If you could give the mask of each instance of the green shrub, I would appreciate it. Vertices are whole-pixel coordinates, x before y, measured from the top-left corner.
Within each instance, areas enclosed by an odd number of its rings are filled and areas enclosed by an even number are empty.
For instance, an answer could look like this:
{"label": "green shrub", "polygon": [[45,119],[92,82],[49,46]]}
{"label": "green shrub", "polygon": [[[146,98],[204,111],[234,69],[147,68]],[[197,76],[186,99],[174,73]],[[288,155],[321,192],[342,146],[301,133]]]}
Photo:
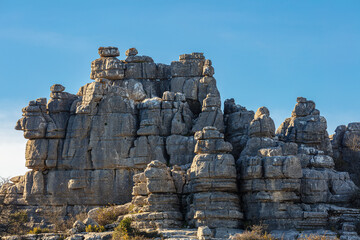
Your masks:
{"label": "green shrub", "polygon": [[85,231],[88,232],[103,232],[105,231],[105,227],[101,225],[100,226],[94,225],[88,225],[87,227],[86,225]]}
{"label": "green shrub", "polygon": [[113,240],[118,240],[122,239],[126,240],[130,239],[129,233],[130,235],[134,233],[134,229],[131,226],[132,219],[127,217],[128,218],[124,218],[114,230],[113,236]]}
{"label": "green shrub", "polygon": [[44,233],[48,233],[51,231],[47,228],[44,228],[36,227],[34,228],[27,233],[30,234],[39,234]]}

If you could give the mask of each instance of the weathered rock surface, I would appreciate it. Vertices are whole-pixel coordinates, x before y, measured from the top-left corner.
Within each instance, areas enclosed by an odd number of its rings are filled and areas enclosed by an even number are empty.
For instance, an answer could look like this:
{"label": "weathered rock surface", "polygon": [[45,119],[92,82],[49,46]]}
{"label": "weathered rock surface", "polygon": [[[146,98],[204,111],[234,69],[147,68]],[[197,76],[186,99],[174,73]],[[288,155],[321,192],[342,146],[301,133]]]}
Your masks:
{"label": "weathered rock surface", "polygon": [[186,217],[190,226],[200,227],[201,226],[207,226],[211,228],[240,228],[243,217],[240,207],[240,200],[237,193],[236,174],[235,160],[231,154],[232,147],[230,143],[224,141],[224,135],[218,131],[215,127],[205,127],[202,131],[195,132],[195,138],[197,141],[195,148],[196,155],[188,172],[188,177],[189,181],[184,192],[189,194],[186,199],[187,211]]}
{"label": "weathered rock surface", "polygon": [[297,100],[297,104],[296,104],[291,117],[286,119],[277,130],[276,133],[278,135],[279,139],[288,142],[293,142],[304,145],[314,147],[320,150],[324,151],[325,154],[332,155],[332,150],[331,145],[327,131],[327,124],[326,119],[322,116],[320,116],[320,111],[315,108],[315,104],[312,100],[308,101],[306,98],[298,97]]}
{"label": "weathered rock surface", "polygon": [[336,127],[335,134],[331,136],[331,141],[333,149],[333,155],[336,169],[343,171],[349,172],[351,179],[360,187],[360,174],[359,176],[360,168],[360,123],[355,122],[353,123],[349,123],[347,126],[343,125]]}
{"label": "weathered rock surface", "polygon": [[[115,47],[100,47],[99,52],[100,58],[92,61],[90,78],[95,80],[81,87],[76,95],[65,92],[65,87],[59,84],[51,86],[50,101],[42,98],[29,102],[15,128],[23,131],[26,139],[25,165],[31,170],[23,176],[14,177],[0,188],[0,216],[21,208],[30,215],[31,227],[47,225],[39,216],[58,209],[63,217],[94,209],[88,213],[89,218],[84,222],[75,222],[71,230],[69,239],[109,239],[112,234],[83,234],[84,226],[94,224],[93,216],[100,205],[119,204],[119,208],[132,208],[130,214],[122,215],[108,229],[112,229],[124,217],[132,217],[134,227],[143,230],[157,230],[170,239],[227,239],[243,230],[239,229],[246,223],[265,223],[276,237],[285,234],[285,239],[295,239],[304,234],[328,231],[328,237],[334,237],[337,233],[343,239],[358,239],[355,228],[359,223],[360,209],[350,207],[359,190],[354,182],[360,185],[359,175],[360,163],[360,123],[351,123],[347,126],[339,126],[330,140],[325,119],[315,107],[315,102],[299,97],[290,118],[286,119],[276,131],[269,109],[261,106],[255,113],[235,103],[234,99],[226,100],[222,113],[220,95],[215,83],[213,63],[201,53],[184,54],[169,65],[155,63],[151,57],[138,55],[137,49],[131,48],[126,51],[124,60],[117,59],[121,52]],[[15,237],[12,239],[58,239],[58,234],[29,237]],[[196,229],[178,230],[185,225]]]}
{"label": "weathered rock surface", "polygon": [[127,216],[134,220],[134,226],[139,229],[146,229],[181,228],[183,221],[183,216],[180,210],[180,199],[177,193],[178,192],[171,170],[163,163],[157,160],[155,160],[148,164],[147,168],[141,173],[134,175],[133,199],[132,200],[133,208],[132,213]]}
{"label": "weathered rock surface", "polygon": [[143,171],[151,161],[158,160],[171,166],[190,164],[194,156],[195,143],[192,132],[204,125],[224,128],[219,91],[216,87],[216,81],[212,76],[214,71],[210,60],[206,60],[202,53],[185,54],[180,56],[179,60],[169,65],[155,63],[151,57],[138,55],[138,51],[134,48],[127,50],[125,60],[118,60],[120,53],[116,47],[100,47],[99,52],[100,58],[93,61],[91,65],[91,77],[94,81],[83,86],[76,95],[64,92],[65,88],[57,83],[51,87],[51,97],[48,103],[42,98],[30,102],[23,110],[23,117],[16,123],[16,130],[24,130],[24,137],[29,139],[26,146],[26,166],[32,170],[24,175],[21,181],[1,191],[0,198],[5,204],[56,205],[68,204],[73,205],[103,205],[111,203],[121,204],[130,201],[134,174]]}

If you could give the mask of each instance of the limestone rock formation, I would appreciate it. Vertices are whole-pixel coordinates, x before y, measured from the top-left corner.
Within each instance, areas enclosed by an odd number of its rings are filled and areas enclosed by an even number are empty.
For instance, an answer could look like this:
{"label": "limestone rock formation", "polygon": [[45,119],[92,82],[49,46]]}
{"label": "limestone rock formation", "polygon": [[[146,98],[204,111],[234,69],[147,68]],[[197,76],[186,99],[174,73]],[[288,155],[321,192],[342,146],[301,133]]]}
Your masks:
{"label": "limestone rock formation", "polygon": [[315,104],[313,101],[309,101],[305,98],[301,97],[297,97],[297,103],[293,111],[291,118],[287,118],[281,125],[276,132],[280,140],[293,142],[313,147],[323,151],[327,154],[332,155],[332,150],[331,145],[327,131],[327,124],[326,119],[322,116],[320,116],[320,111],[315,108]]}
{"label": "limestone rock formation", "polygon": [[225,139],[230,142],[233,146],[233,151],[231,152],[237,160],[241,152],[244,148],[249,138],[249,134],[248,132],[250,123],[254,117],[254,111],[248,111],[246,108],[239,105],[236,105],[234,99],[227,99],[224,103],[224,111],[225,133]]}
{"label": "limestone rock formation", "polygon": [[120,52],[116,47],[99,47],[100,58],[91,63],[91,79],[96,80],[81,87],[76,95],[64,92],[65,88],[57,83],[51,87],[50,101],[43,98],[32,101],[23,110],[23,117],[16,123],[16,129],[24,131],[24,137],[29,139],[26,146],[26,165],[31,171],[27,172],[21,181],[1,191],[2,202],[35,205],[61,206],[65,204],[94,206],[105,205],[111,203],[120,204],[130,202],[134,175],[143,171],[151,161],[157,160],[171,166],[191,164],[194,154],[195,141],[192,130],[207,125],[224,128],[223,118],[220,106],[220,98],[211,61],[206,59],[202,53],[185,54],[169,65],[155,63],[151,57],[138,55],[138,51],[134,48],[126,50],[126,60],[119,60]]}
{"label": "limestone rock formation", "polygon": [[148,164],[147,168],[141,173],[134,175],[133,200],[132,198],[133,209],[133,213],[129,215],[134,221],[134,225],[139,229],[147,229],[152,228],[156,229],[161,228],[180,228],[182,225],[183,216],[180,210],[180,199],[177,193],[177,189],[170,168],[163,163],[157,160],[155,160]]}
{"label": "limestone rock formation", "polygon": [[360,177],[359,173],[360,169],[360,123],[355,122],[353,123],[349,123],[347,126],[343,125],[338,126],[335,131],[335,134],[331,136],[331,141],[333,149],[333,153],[336,169],[343,171],[349,172],[351,179],[360,187]]}
{"label": "limestone rock formation", "polygon": [[[359,155],[360,123],[351,123],[347,126],[339,126],[330,140],[325,119],[312,101],[299,97],[290,118],[286,119],[276,131],[269,109],[261,106],[255,113],[235,103],[234,99],[225,100],[222,113],[220,95],[215,82],[213,63],[201,53],[183,54],[169,65],[157,63],[149,56],[140,56],[135,48],[127,49],[124,60],[118,59],[120,52],[116,47],[99,47],[100,57],[92,62],[90,77],[93,81],[81,87],[77,94],[66,93],[64,85],[56,84],[51,86],[50,101],[40,98],[29,102],[15,128],[23,131],[26,139],[25,166],[31,170],[23,176],[14,177],[0,188],[0,220],[5,213],[20,209],[26,210],[30,217],[32,226],[47,226],[39,213],[45,214],[55,210],[61,210],[61,218],[90,210],[88,219],[84,223],[76,222],[69,234],[84,230],[84,224],[91,223],[92,216],[98,207],[110,204],[124,204],[116,207],[123,209],[132,208],[130,214],[125,210],[119,218],[129,217],[134,220],[132,224],[138,229],[163,232],[163,236],[171,238],[227,239],[236,233],[242,232],[241,228],[248,223],[265,223],[276,236],[286,235],[284,239],[295,239],[311,232],[328,232],[329,236],[341,235],[341,239],[359,239],[355,231],[360,219],[360,209],[350,207],[359,193]],[[68,239],[109,238],[111,234],[85,235],[78,234]],[[106,228],[111,231],[116,225],[117,221]],[[56,235],[44,236],[38,238],[51,239]],[[195,229],[180,229],[184,225]]]}
{"label": "limestone rock formation", "polygon": [[195,156],[188,174],[189,181],[184,192],[189,194],[186,201],[187,209],[187,219],[191,227],[207,226],[211,228],[240,228],[243,215],[240,209],[240,201],[237,192],[235,160],[232,155],[228,153],[232,150],[231,144],[224,141],[224,135],[218,131],[215,127],[206,127],[202,130],[195,133],[196,144],[195,149],[196,156]]}

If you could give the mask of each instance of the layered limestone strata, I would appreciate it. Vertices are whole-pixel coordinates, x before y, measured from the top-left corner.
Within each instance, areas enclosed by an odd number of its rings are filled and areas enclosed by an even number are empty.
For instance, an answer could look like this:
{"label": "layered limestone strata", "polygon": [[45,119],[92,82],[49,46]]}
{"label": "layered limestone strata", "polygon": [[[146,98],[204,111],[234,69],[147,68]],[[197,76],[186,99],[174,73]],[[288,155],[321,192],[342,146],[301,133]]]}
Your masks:
{"label": "layered limestone strata", "polygon": [[240,207],[240,201],[236,181],[236,172],[235,161],[231,153],[232,147],[230,143],[224,141],[224,135],[218,131],[215,127],[206,127],[202,131],[195,132],[195,138],[197,141],[195,148],[196,155],[188,172],[188,182],[185,189],[185,193],[188,194],[186,201],[187,210],[186,217],[189,225],[197,227],[202,226],[207,226],[211,228],[240,228],[243,217]]}
{"label": "layered limestone strata", "polygon": [[292,113],[291,117],[286,119],[277,130],[276,133],[281,141],[294,142],[298,144],[303,144],[307,146],[314,147],[322,151],[326,154],[332,155],[332,149],[329,137],[327,130],[327,124],[326,119],[322,116],[320,116],[320,111],[315,108],[315,104],[312,100],[308,101],[306,98],[299,97]]}
{"label": "layered limestone strata", "polygon": [[133,199],[132,200],[133,207],[132,211],[133,213],[127,216],[134,220],[133,225],[139,229],[143,229],[176,228],[180,228],[183,224],[183,216],[180,210],[180,200],[178,193],[182,193],[182,188],[183,182],[177,182],[176,185],[172,174],[172,170],[163,163],[157,160],[155,160],[148,164],[147,168],[141,173],[134,175]]}
{"label": "layered limestone strata", "polygon": [[125,60],[117,59],[121,52],[115,47],[100,47],[99,52],[100,58],[92,61],[90,78],[95,80],[81,87],[76,95],[65,92],[65,87],[58,84],[52,86],[48,103],[44,97],[31,102],[23,110],[23,117],[16,123],[16,129],[24,131],[24,137],[28,139],[26,147],[26,165],[30,170],[17,183],[2,190],[0,199],[7,204],[54,205],[105,205],[111,203],[122,204],[130,201],[134,174],[142,172],[151,161],[157,160],[171,166],[191,164],[194,154],[195,141],[193,135],[194,131],[208,125],[224,129],[220,98],[211,61],[206,59],[202,53],[183,54],[170,65],[155,63],[151,57],[138,55],[138,51],[134,48],[127,50]]}
{"label": "layered limestone strata", "polygon": [[315,102],[299,97],[290,118],[286,119],[277,130],[267,108],[262,106],[255,113],[235,103],[234,99],[225,100],[222,113],[220,95],[216,85],[212,63],[201,53],[184,54],[169,65],[156,63],[151,57],[138,55],[136,48],[127,49],[125,60],[118,59],[120,52],[116,47],[100,47],[99,52],[100,57],[92,62],[90,77],[93,81],[81,87],[76,95],[65,92],[65,87],[59,84],[51,86],[50,101],[42,98],[32,101],[23,110],[23,117],[16,123],[16,129],[24,131],[24,137],[28,140],[25,153],[26,165],[30,170],[23,176],[14,177],[0,188],[0,205],[26,209],[32,217],[37,215],[41,207],[45,209],[61,209],[64,215],[78,213],[82,210],[110,204],[122,204],[131,202],[133,223],[136,227],[145,230],[176,228],[183,226],[198,227],[199,238],[208,238],[229,235],[248,223],[266,223],[270,230],[306,229],[310,230],[329,229],[335,230],[345,239],[356,237],[355,228],[359,221],[360,209],[349,208],[360,189],[352,181],[359,182],[358,172],[360,125],[356,123],[338,127],[330,142],[325,119],[315,107]]}
{"label": "layered limestone strata", "polygon": [[349,172],[351,179],[360,187],[360,179],[359,175],[360,169],[360,122],[354,122],[347,125],[348,126],[342,125],[338,126],[335,131],[335,134],[331,136],[331,141],[333,149],[333,155],[335,162],[336,169],[343,171]]}

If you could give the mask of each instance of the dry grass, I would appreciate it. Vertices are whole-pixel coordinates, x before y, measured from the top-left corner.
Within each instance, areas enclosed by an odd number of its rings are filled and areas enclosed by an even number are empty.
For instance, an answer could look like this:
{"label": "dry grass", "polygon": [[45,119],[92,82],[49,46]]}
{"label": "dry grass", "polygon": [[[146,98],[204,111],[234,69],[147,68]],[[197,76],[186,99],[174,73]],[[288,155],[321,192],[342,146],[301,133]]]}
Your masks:
{"label": "dry grass", "polygon": [[[230,239],[235,240],[275,240],[275,238],[273,237],[264,230],[264,226],[260,225],[255,225],[250,228],[252,230],[246,230],[244,233],[235,235]],[[329,238],[324,235],[320,236],[321,235],[312,234],[304,236],[300,236],[297,240],[328,240]],[[333,238],[331,238],[332,240],[336,240]]]}
{"label": "dry grass", "polygon": [[[298,238],[298,240],[326,240],[330,239],[330,238],[329,238],[324,235],[320,236],[321,235],[310,234],[310,235],[304,237],[300,236],[302,237]],[[333,238],[331,238],[332,240],[336,240]],[[337,239],[339,238],[335,238]]]}
{"label": "dry grass", "polygon": [[27,212],[24,210],[20,210],[14,212],[2,211],[0,215],[0,226],[1,224],[4,231],[4,232],[0,233],[0,235],[5,235],[22,234],[26,234],[29,229],[26,225],[26,224],[29,220]]}
{"label": "dry grass", "polygon": [[244,233],[235,235],[230,239],[235,240],[275,240],[275,238],[274,238],[263,229],[266,228],[262,225],[254,225],[249,228],[252,230],[246,230]]}
{"label": "dry grass", "polygon": [[53,210],[51,211],[46,211],[46,213],[44,213],[44,217],[46,221],[53,225],[53,231],[56,232],[66,232],[73,227],[74,222],[77,220],[82,221],[86,219],[87,217],[87,213],[83,212],[80,213],[75,216],[69,215],[71,216],[64,216],[64,215],[61,210]]}
{"label": "dry grass", "polygon": [[124,215],[129,213],[129,209],[128,206],[123,205],[119,205],[117,206],[115,205],[113,206],[101,208],[96,212],[96,216],[94,219],[99,225],[103,225],[104,226],[108,224],[114,223],[118,218],[120,215]]}

